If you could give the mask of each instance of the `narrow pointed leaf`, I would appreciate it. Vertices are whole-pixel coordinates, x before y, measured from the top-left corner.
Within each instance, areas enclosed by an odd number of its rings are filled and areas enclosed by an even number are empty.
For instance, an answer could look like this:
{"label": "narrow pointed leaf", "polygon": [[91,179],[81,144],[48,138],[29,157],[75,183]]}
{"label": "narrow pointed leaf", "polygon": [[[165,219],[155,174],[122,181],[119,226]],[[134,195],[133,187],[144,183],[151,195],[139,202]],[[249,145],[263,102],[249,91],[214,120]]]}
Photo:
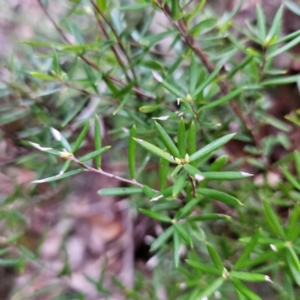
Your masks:
{"label": "narrow pointed leaf", "polygon": [[281,168],[282,172],[284,175],[288,180],[296,189],[300,190],[300,184],[297,180],[289,171],[284,168]]}
{"label": "narrow pointed leaf", "polygon": [[179,157],[183,159],[186,153],[186,147],[185,142],[186,144],[185,135],[185,124],[183,118],[181,118],[179,123],[178,130],[178,136],[177,134],[178,143]]}
{"label": "narrow pointed leaf", "polygon": [[128,146],[128,162],[130,175],[131,179],[135,179],[136,175],[135,161],[136,151],[136,143],[134,139],[135,137],[136,139],[136,129],[135,125],[131,128],[130,132]]}
{"label": "narrow pointed leaf", "polygon": [[295,151],[294,153],[294,157],[296,165],[297,174],[299,179],[300,179],[300,153],[299,151]]}
{"label": "narrow pointed leaf", "polygon": [[289,226],[288,224],[287,232],[287,236],[288,240],[293,241],[297,239],[300,234],[300,226],[298,226],[300,217],[300,203],[296,203],[290,215]]}
{"label": "narrow pointed leaf", "polygon": [[80,162],[84,162],[95,158],[96,157],[100,157],[101,159],[101,155],[109,149],[112,147],[110,146],[106,146],[86,155],[80,158],[79,159]]}
{"label": "narrow pointed leaf", "polygon": [[183,189],[186,185],[187,179],[186,174],[185,174],[178,176],[172,188],[172,193],[173,197],[176,197]]}
{"label": "narrow pointed leaf", "polygon": [[98,191],[98,194],[102,195],[111,196],[119,196],[130,195],[134,194],[141,193],[143,192],[142,188],[138,187],[121,187],[119,188],[105,188]]}
{"label": "narrow pointed leaf", "polygon": [[298,44],[299,44],[300,40],[300,36],[297,37],[288,43],[281,47],[276,50],[275,51],[268,55],[268,59],[271,58],[272,58],[279,55],[279,54],[283,53],[292,48]]}
{"label": "narrow pointed leaf", "polygon": [[[101,132],[100,123],[98,117],[99,116],[95,116],[94,121],[94,143],[95,149],[96,151],[100,149],[102,145],[102,141]],[[99,156],[95,158],[95,164],[98,169],[102,168],[101,167],[101,156]]]}
{"label": "narrow pointed leaf", "polygon": [[169,171],[169,161],[165,160],[166,159],[161,158],[159,164],[159,175],[160,189],[162,190],[166,188],[167,186],[167,179]]}
{"label": "narrow pointed leaf", "polygon": [[238,280],[249,282],[267,282],[265,281],[271,282],[271,279],[267,275],[255,273],[246,272],[242,272],[232,271],[229,273],[232,278],[240,279]]}
{"label": "narrow pointed leaf", "polygon": [[88,120],[85,124],[82,130],[74,144],[72,149],[72,153],[75,153],[78,148],[79,148],[83,141],[86,136],[87,133],[90,125],[90,120]]}
{"label": "narrow pointed leaf", "polygon": [[164,232],[160,234],[156,240],[151,244],[150,251],[155,251],[162,247],[173,234],[174,227],[172,226],[169,227],[169,228],[164,231]]}
{"label": "narrow pointed leaf", "polygon": [[203,214],[201,215],[200,215],[189,217],[186,219],[188,222],[203,221],[220,220],[231,220],[231,217],[227,215],[221,214]]}
{"label": "narrow pointed leaf", "polygon": [[270,29],[267,35],[267,40],[272,40],[275,36],[279,36],[279,33],[281,29],[282,18],[283,10],[283,5],[281,5],[276,14],[274,18]]}
{"label": "narrow pointed leaf", "polygon": [[189,234],[188,233],[182,225],[178,223],[176,223],[172,226],[174,226],[176,232],[177,231],[181,237],[188,245],[192,246],[192,241]]}
{"label": "narrow pointed leaf", "polygon": [[193,267],[197,269],[199,269],[205,273],[212,274],[218,276],[222,276],[222,270],[219,269],[213,266],[210,266],[202,263],[198,261],[191,260],[187,259],[189,260],[186,260],[187,264],[188,264]]}
{"label": "narrow pointed leaf", "polygon": [[213,199],[224,203],[231,206],[235,206],[242,205],[242,203],[236,198],[230,195],[216,190],[205,188],[199,188],[198,187],[197,192],[205,196],[209,197]]}
{"label": "narrow pointed leaf", "polygon": [[[189,129],[188,133],[187,148],[187,152],[190,156],[191,155],[196,152],[196,127],[194,121],[192,121],[192,122]],[[195,162],[191,162],[191,165],[195,166]]]}
{"label": "narrow pointed leaf", "polygon": [[203,290],[201,288],[201,292],[196,294],[196,297],[192,299],[198,299],[202,300],[207,299],[217,291],[222,285],[224,283],[224,279],[221,277],[214,281]]}
{"label": "narrow pointed leaf", "polygon": [[158,132],[161,139],[172,156],[179,158],[179,153],[177,148],[175,144],[168,134],[167,133],[163,128],[161,125],[156,122],[155,123],[157,131]]}
{"label": "narrow pointed leaf", "polygon": [[264,213],[267,221],[270,227],[276,235],[277,235],[285,239],[285,234],[283,230],[282,226],[279,221],[276,215],[272,209],[269,203],[265,201],[263,201],[263,203]]}
{"label": "narrow pointed leaf", "polygon": [[151,218],[155,219],[159,221],[170,223],[172,222],[172,219],[171,218],[167,216],[152,210],[144,209],[140,208],[142,209],[139,209],[142,213],[150,217]]}
{"label": "narrow pointed leaf", "polygon": [[179,12],[179,5],[178,0],[171,0],[172,15],[172,19],[175,20],[177,19]]}
{"label": "narrow pointed leaf", "polygon": [[231,280],[233,283],[236,289],[244,295],[247,299],[252,300],[263,300],[260,297],[253,292],[240,281],[240,280],[232,278]]}
{"label": "narrow pointed leaf", "polygon": [[290,257],[290,259],[293,263],[294,266],[299,273],[300,271],[300,263],[297,255],[294,250],[291,246],[288,246],[287,248],[287,252],[289,252],[285,254]]}
{"label": "narrow pointed leaf", "polygon": [[223,271],[224,267],[220,257],[216,251],[210,244],[206,243],[207,249],[211,258],[215,265],[219,270]]}
{"label": "narrow pointed leaf", "polygon": [[261,230],[257,230],[255,234],[252,236],[250,241],[247,245],[242,253],[239,257],[235,264],[235,269],[237,270],[241,268],[244,261],[249,260],[250,255],[254,249],[257,244],[259,238],[261,234]]}
{"label": "narrow pointed leaf", "polygon": [[266,23],[265,16],[263,10],[262,10],[260,5],[257,5],[256,8],[256,14],[257,18],[258,30],[259,38],[262,40],[260,41],[264,41],[266,37]]}
{"label": "narrow pointed leaf", "polygon": [[194,91],[197,83],[198,82],[199,74],[200,73],[197,65],[195,59],[195,55],[193,54],[192,53],[190,65],[189,80],[189,92],[191,95]]}
{"label": "narrow pointed leaf", "polygon": [[225,96],[217,100],[211,102],[207,104],[202,106],[198,111],[200,112],[204,110],[218,106],[223,104],[229,101],[238,95],[243,91],[244,87],[241,87],[231,92]]}
{"label": "narrow pointed leaf", "polygon": [[195,198],[189,201],[184,207],[177,211],[177,212],[175,216],[176,219],[182,219],[188,216],[201,200],[203,198],[201,197],[197,197],[199,198]]}
{"label": "narrow pointed leaf", "polygon": [[55,140],[59,141],[63,148],[65,148],[70,154],[72,151],[71,147],[70,145],[63,135],[57,130],[55,128],[51,127],[50,130],[52,134],[55,139]]}
{"label": "narrow pointed leaf", "polygon": [[198,159],[208,154],[213,152],[221,147],[225,144],[230,140],[232,139],[235,134],[234,132],[233,134],[229,134],[220,138],[205,146],[190,156],[190,161],[193,161]]}
{"label": "narrow pointed leaf", "polygon": [[164,151],[152,144],[140,139],[133,139],[138,143],[144,148],[150,152],[155,155],[172,163],[176,163],[175,162],[172,157],[168,152]]}
{"label": "narrow pointed leaf", "polygon": [[173,252],[174,262],[176,269],[179,265],[180,257],[180,239],[179,234],[177,230],[174,230],[173,233]]}
{"label": "narrow pointed leaf", "polygon": [[300,272],[297,267],[294,263],[293,257],[289,251],[286,251],[286,261],[291,273],[294,280],[299,287],[300,285]]}
{"label": "narrow pointed leaf", "polygon": [[83,169],[77,169],[65,173],[56,175],[57,176],[50,177],[43,179],[33,181],[32,183],[40,183],[51,182],[63,179],[77,174],[85,170]]}

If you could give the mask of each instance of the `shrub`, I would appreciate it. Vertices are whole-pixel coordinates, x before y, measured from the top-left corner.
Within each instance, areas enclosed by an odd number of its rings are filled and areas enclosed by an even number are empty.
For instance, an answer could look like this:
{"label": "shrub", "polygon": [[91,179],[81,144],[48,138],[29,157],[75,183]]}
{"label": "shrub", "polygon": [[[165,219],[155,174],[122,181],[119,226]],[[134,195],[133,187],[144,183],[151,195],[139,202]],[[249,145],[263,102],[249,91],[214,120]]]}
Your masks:
{"label": "shrub", "polygon": [[[13,158],[13,163],[36,172],[38,177],[26,194],[30,206],[30,197],[44,192],[39,184],[52,183],[43,187],[50,189],[51,184],[82,172],[87,172],[112,179],[116,187],[99,189],[99,195],[130,198],[131,208],[161,224],[162,231],[151,243],[150,252],[158,261],[152,273],[154,290],[147,288],[145,284],[125,287],[115,278],[115,283],[126,299],[154,299],[161,299],[157,288],[162,286],[168,299],[296,299],[300,283],[299,242],[299,201],[300,153],[290,141],[290,131],[299,124],[297,112],[292,111],[287,117],[294,125],[271,114],[269,107],[276,104],[272,94],[282,86],[299,84],[299,77],[279,68],[276,59],[292,49],[300,40],[298,31],[287,34],[282,33],[283,12],[288,9],[299,15],[299,6],[289,1],[279,8],[270,25],[261,6],[256,7],[256,21],[236,27],[234,18],[242,6],[217,17],[212,8],[203,1],[139,1],[123,6],[115,1],[63,1],[64,11],[53,16],[46,1],[39,0],[40,7],[59,35],[56,39],[39,29],[40,39],[22,41],[34,50],[26,52],[27,62],[21,64],[12,58],[6,66],[12,75],[3,87],[3,133],[7,135],[12,124],[19,124],[13,132],[15,145],[23,151]],[[3,265],[13,265],[22,269],[28,260],[40,261],[36,249],[31,252],[18,240],[26,222],[18,206],[8,207],[22,196],[17,186],[15,192],[2,200],[1,218],[10,226],[1,251],[6,255],[1,261]],[[99,281],[91,280],[102,296],[112,300],[112,292],[102,286],[103,275]],[[72,275],[67,258],[60,276]],[[106,168],[112,162],[127,166],[116,172],[117,168]],[[273,150],[280,146],[282,155],[276,158]],[[273,129],[263,135],[266,125]],[[74,299],[84,299],[84,294],[78,294]]]}

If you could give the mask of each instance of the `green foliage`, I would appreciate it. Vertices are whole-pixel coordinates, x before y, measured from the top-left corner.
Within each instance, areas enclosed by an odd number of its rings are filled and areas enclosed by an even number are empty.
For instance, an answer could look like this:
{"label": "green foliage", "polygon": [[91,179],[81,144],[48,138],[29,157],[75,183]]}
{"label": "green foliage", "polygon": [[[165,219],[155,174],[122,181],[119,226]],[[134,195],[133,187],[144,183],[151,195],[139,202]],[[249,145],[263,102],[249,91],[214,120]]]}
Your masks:
{"label": "green foliage", "polygon": [[[163,225],[162,231],[150,244],[150,254],[157,256],[159,263],[153,272],[153,288],[147,288],[148,279],[143,276],[142,283],[126,288],[114,277],[114,282],[118,290],[128,299],[158,299],[157,290],[162,284],[169,299],[262,299],[261,292],[255,283],[262,282],[273,292],[269,299],[296,299],[300,291],[300,231],[299,227],[300,207],[300,152],[296,150],[280,160],[271,163],[271,151],[277,145],[282,145],[288,151],[293,150],[288,135],[292,128],[290,124],[269,115],[266,94],[272,88],[282,85],[299,83],[299,75],[285,75],[285,70],[277,69],[273,59],[292,49],[300,40],[300,31],[284,36],[282,31],[283,5],[278,10],[270,25],[261,6],[256,7],[256,23],[248,23],[245,28],[234,26],[234,16],[238,10],[217,16],[205,1],[129,1],[125,6],[119,1],[98,1],[63,1],[69,11],[59,24],[53,23],[60,37],[46,42],[46,31],[40,39],[23,42],[23,47],[30,47],[28,60],[21,64],[14,57],[5,65],[12,75],[11,79],[1,86],[0,92],[5,100],[0,118],[1,125],[9,126],[20,121],[23,126],[15,135],[27,154],[14,159],[14,163],[38,172],[34,184],[55,182],[83,172],[110,177],[117,187],[99,189],[98,195],[130,198],[131,208]],[[9,248],[15,244],[16,235],[27,224],[18,209],[8,210],[9,205],[20,196],[16,193],[1,200],[0,219],[13,229],[1,249],[0,266],[12,265],[21,270],[29,259],[23,252],[16,256],[9,254]],[[275,187],[267,180],[256,186],[249,170],[262,177],[274,171],[284,179]],[[161,11],[169,21],[168,28],[162,28],[159,33],[151,31],[150,25],[156,11]],[[104,284],[105,266],[98,281],[85,276],[105,298],[114,294]],[[128,164],[117,174],[106,171],[103,155],[115,160],[114,164]],[[71,276],[72,272],[65,249],[63,249],[64,265],[58,276]],[[266,124],[276,128],[276,132],[261,139],[259,129]],[[237,158],[231,147],[234,143],[244,143],[242,158]],[[289,113],[286,119],[300,126],[299,111]],[[286,0],[287,8],[299,15],[299,5]],[[88,33],[78,21],[83,17],[90,26]],[[166,37],[172,40],[167,53],[157,50],[165,48]],[[33,184],[27,198],[39,192]],[[280,214],[280,208],[288,210],[288,218]],[[135,13],[143,16],[134,22]],[[45,1],[40,1],[47,13]],[[252,282],[250,290],[246,282]]]}

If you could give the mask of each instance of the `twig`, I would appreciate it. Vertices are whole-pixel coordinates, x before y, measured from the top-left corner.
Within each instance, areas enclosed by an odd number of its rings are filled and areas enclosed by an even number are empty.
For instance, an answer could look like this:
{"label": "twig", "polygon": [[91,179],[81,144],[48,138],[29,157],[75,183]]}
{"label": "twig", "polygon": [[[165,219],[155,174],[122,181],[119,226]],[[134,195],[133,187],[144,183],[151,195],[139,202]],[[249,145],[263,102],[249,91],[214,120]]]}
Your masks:
{"label": "twig", "polygon": [[[131,60],[124,46],[123,45],[121,40],[113,25],[112,24],[106,17],[93,0],[90,0],[90,1],[94,8],[96,12],[100,14],[110,28],[115,37],[116,37],[117,43],[119,47],[125,56],[130,67],[131,64]],[[109,38],[108,34],[104,26],[101,26],[101,28],[107,39]],[[136,76],[134,68],[131,66],[130,69],[132,73],[134,79],[137,80],[137,76]]]}
{"label": "twig", "polygon": [[[107,177],[115,179],[122,182],[140,187],[143,187],[144,185],[135,181],[136,180],[130,180],[113,174],[106,172],[101,169],[97,169],[89,166],[88,165],[81,162],[76,158],[73,156],[71,156],[70,159],[81,166],[88,171],[91,172],[103,175]],[[157,190],[153,190],[153,191],[158,192]]]}
{"label": "twig", "polygon": [[[63,31],[54,20],[41,2],[41,0],[37,0],[41,8],[49,20],[53,25],[64,41],[68,44],[72,45],[71,41],[68,38]],[[81,54],[82,55],[78,55],[85,63],[94,69],[100,72],[102,72],[98,65],[91,61],[83,55]],[[141,90],[137,87],[133,87],[132,90],[144,97],[152,100],[156,98]],[[107,78],[112,81],[117,83],[123,86],[125,86],[128,84],[121,80],[111,75],[108,75]]]}
{"label": "twig", "polygon": [[[186,26],[182,20],[173,21],[171,17],[172,13],[168,5],[164,5],[156,2],[156,4],[165,14],[172,23],[178,30],[181,34],[185,42],[194,52],[200,59],[209,72],[212,73],[215,69],[214,65],[210,61],[207,56],[202,49],[197,43],[193,37],[189,34]],[[251,135],[254,142],[258,147],[260,144],[260,139],[253,130],[253,125],[251,120],[244,115],[237,102],[233,97],[230,101],[232,107],[235,113],[240,119],[244,125]],[[230,87],[228,83],[224,80],[220,80],[219,83],[222,93],[226,95],[230,92]]]}

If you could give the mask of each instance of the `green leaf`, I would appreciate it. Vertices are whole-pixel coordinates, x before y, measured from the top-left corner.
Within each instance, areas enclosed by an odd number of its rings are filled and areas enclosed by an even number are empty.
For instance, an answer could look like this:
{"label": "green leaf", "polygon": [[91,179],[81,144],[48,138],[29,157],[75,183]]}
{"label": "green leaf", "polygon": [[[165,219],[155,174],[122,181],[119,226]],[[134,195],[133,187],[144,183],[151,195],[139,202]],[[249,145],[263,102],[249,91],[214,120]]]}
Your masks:
{"label": "green leaf", "polygon": [[253,175],[245,172],[233,172],[229,171],[215,172],[201,172],[196,168],[192,166],[189,164],[185,164],[183,167],[186,172],[190,175],[194,177],[195,177],[195,179],[200,181],[204,179],[215,180],[234,180],[247,178],[248,177]]}
{"label": "green leaf", "polygon": [[281,47],[269,54],[267,58],[269,59],[279,55],[280,54],[285,52],[298,44],[299,44],[300,40],[300,36],[297,37],[288,43]]}
{"label": "green leaf", "polygon": [[171,16],[172,14],[172,20],[176,20],[178,18],[179,10],[179,5],[178,0],[171,0],[171,7],[172,11]]}
{"label": "green leaf", "polygon": [[155,193],[153,190],[154,189],[152,189],[146,185],[144,185],[142,189],[144,194],[149,198],[150,198],[150,199],[154,197]]}
{"label": "green leaf", "polygon": [[162,247],[173,234],[174,228],[175,227],[171,226],[170,227],[166,229],[163,233],[161,233],[155,241],[151,244],[150,251],[155,251]]}
{"label": "green leaf", "polygon": [[72,151],[71,147],[70,145],[66,139],[64,137],[59,131],[52,127],[50,129],[51,133],[55,140],[59,141],[63,148],[64,147],[70,154]]}
{"label": "green leaf", "polygon": [[213,18],[208,18],[202,21],[197,24],[192,28],[190,29],[189,33],[193,35],[194,34],[201,34],[209,31],[214,28],[217,24],[219,19],[211,17]]}
{"label": "green leaf", "polygon": [[241,87],[231,92],[225,96],[221,98],[218,100],[212,102],[208,104],[201,106],[198,112],[211,108],[221,105],[232,99],[238,95],[243,91],[244,87]]}
{"label": "green leaf", "polygon": [[199,160],[197,159],[201,158],[206,155],[213,152],[221,147],[225,144],[230,140],[232,139],[235,134],[234,132],[233,134],[229,134],[222,137],[205,146],[190,156],[190,161]]}
{"label": "green leaf", "polygon": [[154,78],[160,83],[170,92],[174,95],[179,98],[183,98],[186,96],[174,85],[170,84],[164,80],[163,79],[159,74],[153,71],[152,71]]}
{"label": "green leaf", "polygon": [[32,183],[40,183],[51,182],[63,179],[77,174],[85,170],[83,169],[77,169],[65,173],[56,175],[57,176],[50,177],[43,179],[33,181]]}
{"label": "green leaf", "polygon": [[276,235],[277,235],[285,239],[285,234],[283,230],[282,226],[279,221],[276,215],[273,211],[270,205],[267,201],[264,200],[263,203],[264,213],[267,221],[270,227]]}
{"label": "green leaf", "polygon": [[139,111],[143,113],[151,113],[160,108],[162,106],[160,105],[149,105],[147,106],[143,106],[139,108]]}
{"label": "green leaf", "polygon": [[[101,133],[100,122],[98,116],[96,115],[94,119],[94,143],[95,149],[96,151],[100,149],[101,149],[102,141]],[[96,168],[101,169],[101,156],[99,156],[95,158],[95,162]]]}
{"label": "green leaf", "polygon": [[80,162],[84,162],[95,158],[96,157],[101,157],[101,153],[102,154],[107,151],[107,150],[111,148],[111,146],[106,146],[102,148],[100,148],[100,149],[86,155],[80,158],[79,159]]}
{"label": "green leaf", "polygon": [[167,181],[169,170],[169,161],[166,160],[161,158],[159,164],[159,175],[160,189],[163,190],[167,187]]}
{"label": "green leaf", "polygon": [[[194,121],[192,121],[192,122],[189,129],[188,133],[187,148],[187,152],[190,156],[191,155],[196,152],[196,129]],[[195,166],[195,162],[191,162],[191,165]]]}
{"label": "green leaf", "polygon": [[193,93],[192,96],[192,98],[196,98],[198,95],[199,94],[218,76],[222,66],[219,66],[205,79],[201,85],[199,85]]}
{"label": "green leaf", "polygon": [[143,192],[142,188],[138,187],[122,187],[118,188],[105,188],[98,191],[98,194],[108,196],[119,196],[130,195],[134,194],[141,193]]}
{"label": "green leaf", "polygon": [[288,180],[296,189],[300,190],[300,184],[296,178],[287,170],[285,168],[281,168],[281,170],[284,175]]}
{"label": "green leaf", "polygon": [[210,244],[206,243],[206,246],[210,256],[216,267],[223,272],[224,268],[223,264],[220,257],[216,251]]}
{"label": "green leaf", "polygon": [[198,187],[197,192],[205,196],[209,197],[213,199],[224,203],[228,205],[233,206],[243,205],[239,200],[234,197],[230,195],[216,190],[205,188],[199,188]]}
{"label": "green leaf", "polygon": [[237,290],[243,294],[247,299],[252,300],[263,300],[260,297],[253,292],[240,281],[240,280],[232,278],[231,280],[233,283],[236,289]]}
{"label": "green leaf", "polygon": [[156,34],[148,36],[143,38],[140,42],[141,45],[149,46],[153,47],[155,44],[168,37],[171,35],[177,34],[177,31],[175,30],[168,30],[161,33]]}
{"label": "green leaf", "polygon": [[181,237],[186,243],[192,247],[193,247],[193,244],[191,238],[189,234],[183,226],[184,225],[182,225],[178,223],[174,223],[173,225],[175,229],[175,231],[177,231]]}
{"label": "green leaf", "polygon": [[265,16],[263,10],[262,10],[260,5],[257,5],[256,8],[256,12],[258,28],[258,34],[261,41],[264,42],[264,41],[266,37],[266,23]]}
{"label": "green leaf", "polygon": [[106,0],[97,0],[97,2],[96,3],[98,8],[102,11],[104,11],[105,10],[107,5]]}
{"label": "green leaf", "polygon": [[286,249],[287,252],[286,255],[289,256],[289,260],[293,262],[293,264],[297,271],[300,272],[300,263],[297,255],[292,247],[293,246],[287,246]]}
{"label": "green leaf", "polygon": [[189,93],[192,94],[195,90],[199,77],[199,73],[198,65],[196,64],[194,52],[193,54],[192,52],[190,65],[189,82]]}
{"label": "green leaf", "polygon": [[178,176],[178,177],[174,183],[172,189],[172,196],[175,197],[181,192],[186,185],[187,180],[186,175],[187,174],[185,174]]}
{"label": "green leaf", "polygon": [[274,37],[278,37],[281,29],[282,19],[283,9],[283,5],[281,5],[276,14],[274,18],[270,29],[267,35],[266,39],[266,43],[268,43],[268,41],[271,41]]}
{"label": "green leaf", "polygon": [[192,299],[207,299],[221,287],[224,282],[224,279],[221,277],[214,281],[203,290],[202,288],[201,291],[201,292],[196,294],[196,297]]}
{"label": "green leaf", "polygon": [[240,279],[238,280],[249,282],[267,282],[265,281],[271,282],[271,279],[267,275],[255,273],[243,272],[232,271],[229,273],[232,278]]}
{"label": "green leaf", "polygon": [[134,139],[135,137],[136,139],[136,128],[134,124],[130,131],[128,146],[128,162],[130,175],[131,179],[135,179],[136,173],[135,163],[136,151],[136,143]]}
{"label": "green leaf", "polygon": [[75,153],[78,148],[79,148],[83,141],[88,131],[90,124],[90,120],[88,120],[85,124],[82,130],[74,144],[72,149],[72,153]]}
{"label": "green leaf", "polygon": [[220,220],[231,220],[231,217],[223,214],[202,214],[200,215],[189,217],[186,219],[188,222],[203,221]]}
{"label": "green leaf", "polygon": [[177,211],[176,215],[175,216],[176,219],[182,219],[189,215],[197,204],[201,201],[202,197],[197,197],[199,198],[195,198],[189,201],[184,207]]}
{"label": "green leaf", "polygon": [[291,1],[285,1],[285,3],[284,3],[288,9],[292,11],[295,14],[299,16],[300,16],[300,8],[299,4],[297,4]]}
{"label": "green leaf", "polygon": [[291,76],[275,77],[276,78],[266,80],[262,82],[261,83],[262,86],[282,85],[287,84],[294,83],[298,81],[300,77],[299,75],[293,75],[295,76]]}
{"label": "green leaf", "polygon": [[180,239],[179,234],[177,230],[174,230],[173,233],[173,252],[174,262],[176,269],[179,265],[180,257]]}
{"label": "green leaf", "polygon": [[290,212],[289,224],[287,230],[287,236],[288,240],[293,241],[297,239],[300,234],[300,228],[298,225],[298,224],[300,217],[300,203],[296,203],[291,213]]}
{"label": "green leaf", "polygon": [[222,276],[222,273],[223,271],[215,267],[204,264],[198,261],[191,260],[187,259],[189,260],[186,260],[187,264],[193,267],[193,268],[200,269],[202,272],[215,275],[218,276]]}
{"label": "green leaf", "polygon": [[287,264],[294,279],[294,280],[299,287],[300,285],[300,273],[297,266],[296,266],[293,258],[290,252],[288,251],[286,251],[286,258]]}
{"label": "green leaf", "polygon": [[152,210],[144,209],[140,208],[142,209],[139,209],[142,213],[149,217],[157,220],[163,222],[171,223],[172,221],[172,219],[171,218],[167,216]]}
{"label": "green leaf", "polygon": [[150,152],[155,155],[172,163],[176,163],[175,162],[170,154],[165,151],[162,150],[154,145],[143,140],[134,138],[134,140],[138,143],[144,148]]}
{"label": "green leaf", "polygon": [[178,144],[179,156],[180,158],[184,158],[186,153],[185,136],[185,124],[183,118],[181,118],[179,123],[178,130],[178,136],[177,134]]}
{"label": "green leaf", "polygon": [[300,179],[300,152],[298,151],[294,151],[294,157],[296,165],[297,174],[299,179]]}
{"label": "green leaf", "polygon": [[206,0],[201,0],[197,5],[197,7],[192,11],[190,15],[187,16],[187,19],[188,23],[193,19],[195,19],[193,18],[199,15],[199,14],[206,2]]}
{"label": "green leaf", "polygon": [[33,71],[28,72],[30,75],[36,78],[44,80],[53,81],[58,80],[55,77],[41,73]]}
{"label": "green leaf", "polygon": [[250,259],[249,257],[258,242],[258,240],[261,234],[261,230],[260,229],[256,231],[256,232],[251,238],[251,239],[245,248],[241,255],[239,255],[239,257],[237,261],[235,263],[235,269],[237,270],[241,268],[242,268],[244,262]]}
{"label": "green leaf", "polygon": [[113,115],[116,115],[124,106],[128,101],[130,97],[130,94],[129,93],[127,94],[123,97],[123,99],[120,104],[117,108],[113,113]]}
{"label": "green leaf", "polygon": [[138,4],[123,6],[119,7],[118,10],[121,11],[128,11],[137,10],[144,9],[151,6],[151,3],[138,3]]}

